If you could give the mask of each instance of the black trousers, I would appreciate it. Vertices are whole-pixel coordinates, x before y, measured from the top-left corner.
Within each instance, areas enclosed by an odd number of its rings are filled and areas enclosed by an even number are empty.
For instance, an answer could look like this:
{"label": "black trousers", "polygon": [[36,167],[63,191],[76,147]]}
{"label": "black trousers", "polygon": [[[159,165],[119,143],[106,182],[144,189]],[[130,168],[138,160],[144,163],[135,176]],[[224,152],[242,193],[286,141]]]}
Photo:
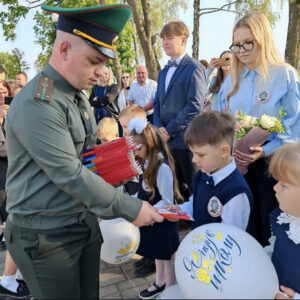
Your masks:
{"label": "black trousers", "polygon": [[102,240],[98,223],[96,216],[88,212],[86,216],[83,220],[78,220],[78,223],[55,229],[46,230],[32,229],[17,226],[11,223],[8,218],[5,230],[6,243],[9,251],[13,259],[20,270],[29,288],[34,299],[99,299],[99,277],[100,247]]}
{"label": "black trousers", "polygon": [[252,213],[250,221],[250,233],[263,247],[269,244],[268,240],[271,235],[271,231],[270,227],[269,216],[270,212],[278,206],[278,204],[273,187],[277,183],[268,173],[268,158],[262,158],[249,165],[248,170],[249,171],[245,174],[245,178],[252,192],[254,201],[253,206]]}
{"label": "black trousers", "polygon": [[186,201],[188,201],[190,196],[193,194],[193,183],[194,177],[197,171],[197,170],[196,166],[192,163],[192,152],[189,150],[175,149],[171,149],[171,151],[175,161],[176,173],[177,179],[179,184],[179,188],[181,193],[185,200]]}

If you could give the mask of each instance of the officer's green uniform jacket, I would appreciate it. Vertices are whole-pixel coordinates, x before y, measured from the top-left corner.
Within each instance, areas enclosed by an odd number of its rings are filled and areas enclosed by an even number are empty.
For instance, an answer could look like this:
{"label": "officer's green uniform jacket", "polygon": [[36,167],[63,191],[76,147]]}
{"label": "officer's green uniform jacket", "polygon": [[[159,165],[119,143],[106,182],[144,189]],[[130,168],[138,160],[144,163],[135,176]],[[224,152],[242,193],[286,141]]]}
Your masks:
{"label": "officer's green uniform jacket", "polygon": [[[13,101],[7,115],[5,127],[7,139],[7,150],[9,163],[6,186],[7,198],[7,208],[10,220],[17,225],[29,228],[49,229],[62,227],[78,221],[78,217],[87,210],[104,219],[122,217],[130,221],[136,218],[142,205],[141,201],[119,192],[101,178],[82,165],[81,159],[84,143],[87,137],[87,147],[94,147],[96,138],[96,123],[87,99],[84,99],[87,113],[83,113],[88,129],[93,134],[88,136],[75,97],[76,90],[48,64],[44,71],[27,84],[18,94]],[[36,99],[35,95],[40,75],[54,79],[54,86],[50,102]]]}

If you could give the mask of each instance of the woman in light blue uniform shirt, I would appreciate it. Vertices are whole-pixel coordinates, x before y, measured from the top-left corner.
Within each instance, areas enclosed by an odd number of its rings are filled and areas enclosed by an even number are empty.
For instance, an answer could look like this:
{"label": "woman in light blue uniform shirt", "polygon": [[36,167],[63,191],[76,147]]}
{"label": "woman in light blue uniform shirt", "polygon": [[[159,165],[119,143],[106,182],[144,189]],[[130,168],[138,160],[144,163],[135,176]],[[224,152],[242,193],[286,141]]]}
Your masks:
{"label": "woman in light blue uniform shirt", "polygon": [[300,97],[299,93],[300,87],[298,74],[291,66],[285,63],[280,59],[274,42],[270,24],[266,16],[260,13],[253,13],[242,18],[237,22],[233,30],[233,42],[230,48],[233,53],[233,61],[232,74],[227,77],[219,93],[218,103],[220,110],[226,110],[233,115],[239,110],[249,115],[259,117],[263,114],[278,116],[280,107],[287,113],[283,120],[286,134],[272,134],[262,147],[252,147],[252,154],[247,154],[237,151],[233,153],[235,160],[242,164],[250,164],[245,177],[252,191],[254,198],[252,225],[252,234],[262,245],[266,245],[270,236],[270,229],[268,215],[274,208],[278,206],[273,189],[275,181],[267,175],[267,158],[275,152],[281,145],[299,140],[300,124]]}

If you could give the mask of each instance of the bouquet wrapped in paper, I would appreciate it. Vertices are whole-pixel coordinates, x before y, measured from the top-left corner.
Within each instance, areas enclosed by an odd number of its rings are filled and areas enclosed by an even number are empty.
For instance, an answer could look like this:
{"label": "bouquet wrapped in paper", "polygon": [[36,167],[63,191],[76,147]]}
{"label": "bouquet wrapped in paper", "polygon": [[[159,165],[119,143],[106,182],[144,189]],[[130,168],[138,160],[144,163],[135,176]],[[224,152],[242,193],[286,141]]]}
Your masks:
{"label": "bouquet wrapped in paper", "polygon": [[[282,122],[282,118],[287,114],[283,112],[283,108],[281,106],[278,117],[274,117],[264,114],[258,118],[248,115],[238,110],[236,118],[237,122],[237,128],[234,141],[233,148],[233,152],[236,150],[247,154],[251,154],[253,152],[248,148],[253,147],[258,147],[264,144],[267,140],[271,133],[285,133],[284,127]],[[244,165],[240,165],[237,161],[236,163],[237,167],[242,174],[246,174],[248,170],[248,166]]]}
{"label": "bouquet wrapped in paper", "polygon": [[137,146],[133,141],[131,137],[124,137],[95,147],[84,151],[83,155],[84,159],[83,164],[89,169],[96,174],[102,177],[104,180],[112,185],[139,175],[142,174],[142,169],[138,162],[135,159],[134,150]]}

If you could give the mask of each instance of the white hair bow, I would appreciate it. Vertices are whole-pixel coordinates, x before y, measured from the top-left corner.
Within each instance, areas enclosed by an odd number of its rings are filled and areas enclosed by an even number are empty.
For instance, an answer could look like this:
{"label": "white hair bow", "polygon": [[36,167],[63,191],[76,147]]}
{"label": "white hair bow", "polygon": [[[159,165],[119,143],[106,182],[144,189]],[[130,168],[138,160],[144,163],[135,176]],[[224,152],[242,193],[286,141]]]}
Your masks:
{"label": "white hair bow", "polygon": [[147,125],[148,124],[147,119],[139,119],[137,116],[129,121],[128,127],[131,133],[134,129],[138,134],[141,134]]}

